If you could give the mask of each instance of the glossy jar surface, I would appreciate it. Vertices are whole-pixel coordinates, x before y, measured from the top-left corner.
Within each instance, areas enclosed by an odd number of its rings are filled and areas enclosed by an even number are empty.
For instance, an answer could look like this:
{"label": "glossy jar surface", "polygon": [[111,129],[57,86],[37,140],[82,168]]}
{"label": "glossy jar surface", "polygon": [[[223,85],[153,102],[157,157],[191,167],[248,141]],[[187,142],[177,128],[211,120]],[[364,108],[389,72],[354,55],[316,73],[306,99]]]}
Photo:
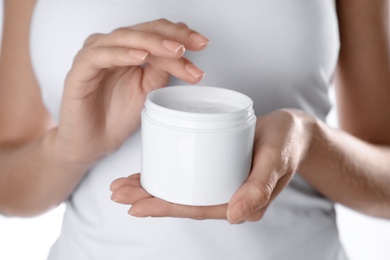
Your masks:
{"label": "glossy jar surface", "polygon": [[203,86],[176,86],[159,89],[148,94],[142,114],[142,151],[141,184],[144,189],[154,196],[171,202],[188,205],[215,205],[227,203],[235,192],[247,178],[251,167],[254,133],[256,118],[253,109],[253,102],[249,97],[238,92],[222,88]]}

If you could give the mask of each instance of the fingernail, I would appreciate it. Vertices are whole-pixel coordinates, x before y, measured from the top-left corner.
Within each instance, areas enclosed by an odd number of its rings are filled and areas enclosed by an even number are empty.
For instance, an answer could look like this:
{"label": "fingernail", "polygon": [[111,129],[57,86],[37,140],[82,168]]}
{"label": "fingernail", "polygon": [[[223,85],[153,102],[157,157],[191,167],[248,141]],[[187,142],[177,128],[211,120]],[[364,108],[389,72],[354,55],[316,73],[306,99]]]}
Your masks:
{"label": "fingernail", "polygon": [[128,212],[129,215],[136,217],[146,217],[140,213],[141,212],[133,211],[131,208]]}
{"label": "fingernail", "polygon": [[117,197],[113,196],[111,196],[111,200],[115,202],[118,202],[119,201]]}
{"label": "fingernail", "polygon": [[192,76],[196,78],[202,77],[206,74],[203,71],[198,68],[193,64],[191,63],[189,63],[185,65],[185,67],[188,73]]}
{"label": "fingernail", "polygon": [[136,216],[135,217],[137,216],[137,212],[132,211],[128,211],[128,214],[132,216]]}
{"label": "fingernail", "polygon": [[180,51],[183,52],[185,51],[185,46],[177,42],[168,40],[164,40],[162,43],[164,47],[168,50],[172,52],[176,52],[176,53]]}
{"label": "fingernail", "polygon": [[145,60],[149,53],[145,51],[139,50],[130,50],[128,53],[129,56],[134,59],[142,61]]}
{"label": "fingernail", "polygon": [[229,212],[228,217],[228,221],[232,224],[237,224],[243,222],[245,219],[250,213],[252,209],[251,208],[248,202],[244,200],[240,200],[242,201],[239,201],[234,205],[233,206]]}
{"label": "fingernail", "polygon": [[209,44],[209,39],[202,35],[198,33],[192,33],[190,36],[191,39],[196,42],[200,45],[202,46],[205,45]]}

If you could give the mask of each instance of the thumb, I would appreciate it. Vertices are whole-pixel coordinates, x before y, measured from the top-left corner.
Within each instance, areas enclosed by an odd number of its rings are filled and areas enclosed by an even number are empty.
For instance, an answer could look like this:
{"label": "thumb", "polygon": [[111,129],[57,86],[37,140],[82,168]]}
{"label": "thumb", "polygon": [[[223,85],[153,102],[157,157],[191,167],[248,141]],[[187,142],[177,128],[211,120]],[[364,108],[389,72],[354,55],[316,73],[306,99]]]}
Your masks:
{"label": "thumb", "polygon": [[251,173],[248,179],[237,191],[229,202],[227,212],[227,218],[230,223],[233,224],[239,223],[247,219],[251,214],[264,208],[255,219],[260,220],[269,202],[273,196],[272,195],[279,179],[278,171],[275,168],[275,156],[269,156],[273,153],[262,151],[261,155],[257,153],[253,161]]}
{"label": "thumb", "polygon": [[[246,181],[235,194],[231,200],[228,205],[227,213],[227,217],[228,221],[232,224],[236,224],[241,222],[245,220],[253,213],[267,206],[270,199],[275,186],[276,181],[265,181],[255,180],[251,178]],[[262,214],[258,217],[261,218]]]}

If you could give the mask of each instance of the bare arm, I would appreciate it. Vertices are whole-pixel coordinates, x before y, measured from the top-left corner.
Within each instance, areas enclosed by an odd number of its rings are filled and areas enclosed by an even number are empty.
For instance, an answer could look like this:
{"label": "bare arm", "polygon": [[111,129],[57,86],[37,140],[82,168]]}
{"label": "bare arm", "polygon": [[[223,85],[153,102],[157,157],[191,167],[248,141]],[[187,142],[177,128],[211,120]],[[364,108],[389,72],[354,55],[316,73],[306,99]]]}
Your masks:
{"label": "bare arm", "polygon": [[336,88],[337,92],[338,110],[340,127],[351,135],[324,127],[319,127],[318,142],[314,142],[313,152],[302,169],[302,175],[320,191],[332,199],[360,211],[371,215],[390,218],[390,71],[390,55],[388,1],[372,1],[364,0],[352,1],[338,0],[338,7],[341,38],[341,46]]}
{"label": "bare arm", "polygon": [[35,0],[6,0],[4,7],[4,25],[0,64],[0,196],[0,213],[16,215],[34,215],[58,204],[67,196],[87,168],[83,165],[71,165],[58,154],[53,145],[53,135],[56,131],[55,125],[42,102],[39,88],[31,67],[29,51],[29,33],[30,21]]}
{"label": "bare arm", "polygon": [[296,170],[320,192],[331,199],[361,212],[379,217],[390,218],[390,61],[388,21],[388,0],[359,0],[353,1],[339,0],[338,5],[341,39],[341,50],[339,63],[337,91],[340,123],[342,130],[333,129],[312,117],[297,110],[284,109],[259,118],[257,123],[252,171],[248,179],[227,204],[210,207],[193,207],[173,204],[152,197],[143,190],[136,175],[114,181],[110,187],[113,191],[112,199],[120,203],[131,204],[130,214],[137,217],[153,216],[158,217],[165,216],[182,217],[198,219],[213,218],[226,218],[232,223],[239,223],[243,221],[256,221],[262,218],[268,206],[287,184]]}
{"label": "bare arm", "polygon": [[31,67],[29,51],[29,33],[30,21],[35,1],[33,0],[22,1],[18,0],[14,1],[8,1],[6,0],[4,4],[4,24],[0,61],[0,118],[1,122],[0,135],[0,144],[9,143],[13,145],[24,140],[29,141],[41,136],[41,135],[54,125],[48,113],[42,104],[39,87],[36,80]]}
{"label": "bare arm", "polygon": [[0,214],[25,216],[38,214],[56,205],[67,198],[88,169],[97,161],[119,148],[125,140],[137,130],[140,124],[140,114],[146,95],[149,91],[166,85],[171,74],[189,83],[200,82],[204,73],[183,56],[185,49],[199,51],[207,46],[208,39],[182,24],[178,24],[162,19],[115,30],[111,33],[91,35],[76,56],[64,83],[64,92],[61,105],[60,119],[58,125],[54,124],[43,104],[37,82],[32,71],[29,55],[29,31],[31,16],[35,2],[31,0],[7,0],[4,5],[5,17],[0,74]]}

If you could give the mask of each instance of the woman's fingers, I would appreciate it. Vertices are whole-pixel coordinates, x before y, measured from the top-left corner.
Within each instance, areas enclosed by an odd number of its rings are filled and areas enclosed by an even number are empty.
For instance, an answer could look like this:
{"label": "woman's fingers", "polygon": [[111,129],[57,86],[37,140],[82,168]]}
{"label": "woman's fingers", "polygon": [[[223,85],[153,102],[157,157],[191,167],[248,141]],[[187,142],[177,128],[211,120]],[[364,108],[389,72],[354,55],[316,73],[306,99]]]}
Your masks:
{"label": "woman's fingers", "polygon": [[249,219],[259,220],[261,218],[269,204],[286,186],[289,182],[297,169],[302,158],[307,151],[310,143],[310,136],[307,132],[304,124],[302,112],[298,112],[293,110],[280,110],[258,119],[256,129],[256,136],[254,150],[255,154],[253,160],[251,173],[248,180],[236,193],[229,204],[227,216],[230,222],[235,223]]}
{"label": "woman's fingers", "polygon": [[129,212],[132,216],[143,217],[149,216],[156,217],[179,217],[197,219],[223,219],[227,218],[231,224],[237,224],[246,221],[257,221],[261,219],[266,211],[270,203],[283,189],[288,183],[292,177],[293,171],[286,168],[283,162],[283,155],[277,152],[273,146],[264,146],[257,149],[253,162],[253,167],[249,178],[240,188],[235,194],[228,205],[223,205],[203,207],[196,207],[174,204],[150,196],[139,184],[139,176],[137,175],[124,179],[119,179],[112,184],[112,188],[122,187],[114,191],[113,197],[117,198],[119,203],[124,203],[133,205]]}
{"label": "woman's fingers", "polygon": [[111,183],[110,188],[111,191],[114,191],[120,188],[125,186],[136,187],[141,187],[140,184],[140,174],[134,174],[127,177],[118,178]]}
{"label": "woman's fingers", "polygon": [[[153,56],[144,50],[130,49],[123,47],[116,47],[100,46],[98,47],[90,47],[82,49],[77,55],[74,60],[73,69],[69,72],[68,76],[74,82],[80,83],[88,81],[95,78],[99,73],[103,69],[114,67],[133,66],[141,65],[147,62],[153,66],[153,71],[158,70],[159,75],[164,72],[168,73],[178,78],[190,83],[198,83],[203,77],[205,73],[185,58],[173,59],[169,59]],[[148,76],[148,70],[145,70],[145,75]]]}
{"label": "woman's fingers", "polygon": [[111,199],[112,200],[118,203],[131,205],[135,202],[144,199],[153,197],[143,189],[140,184],[140,174],[134,174],[125,178],[121,178],[117,179],[111,183],[110,188],[112,192]]}
{"label": "woman's fingers", "polygon": [[119,66],[140,65],[144,63],[149,54],[147,51],[122,47],[110,47],[101,46],[81,50],[82,51],[78,54],[81,55],[75,58],[81,60],[79,61],[87,63],[96,69],[100,69],[114,67]]}
{"label": "woman's fingers", "polygon": [[145,63],[149,53],[143,50],[131,49],[123,47],[116,47],[100,46],[98,47],[92,47],[84,48],[78,52],[74,60],[73,68],[68,75],[72,77],[73,81],[77,81],[82,82],[88,81],[92,79],[103,69],[114,67],[133,66],[137,66]]}
{"label": "woman's fingers", "polygon": [[132,205],[138,201],[145,199],[151,198],[153,197],[140,187],[128,186],[123,186],[113,191],[111,198],[111,200],[115,201],[115,202],[123,204]]}
{"label": "woman's fingers", "polygon": [[130,28],[160,35],[173,40],[181,43],[185,45],[186,49],[194,51],[198,51],[204,48],[208,45],[209,39],[203,35],[189,28],[186,24],[182,22],[174,23],[168,20],[164,19],[160,19],[136,25]]}
{"label": "woman's fingers", "polygon": [[169,60],[159,57],[151,56],[147,58],[149,63],[163,71],[165,71],[172,75],[189,83],[193,84],[198,82],[204,77],[205,73],[191,62],[185,58],[181,58],[177,60]]}
{"label": "woman's fingers", "polygon": [[118,46],[144,50],[155,56],[167,57],[172,58],[177,58],[181,57],[186,49],[194,51],[198,51],[206,47],[209,41],[205,36],[189,28],[181,23],[173,23],[164,19],[163,19],[153,21],[136,25],[135,26],[119,28],[108,34],[93,34],[84,42],[84,46]]}
{"label": "woman's fingers", "polygon": [[[202,35],[190,29],[186,25],[173,23],[162,19],[126,28],[119,28],[108,34],[93,34],[85,41],[84,46],[75,57],[72,70],[67,74],[73,83],[84,83],[96,77],[102,69],[125,66],[138,66],[147,62],[153,65],[151,71],[161,75],[161,72],[167,72],[189,83],[196,83],[201,80],[204,74],[200,69],[183,57],[186,48],[193,50],[199,50],[204,48],[208,44],[208,39]],[[165,73],[162,78],[167,79]]]}
{"label": "woman's fingers", "polygon": [[155,56],[159,56],[174,59],[178,59],[183,55],[185,51],[185,47],[183,43],[174,40],[155,33],[148,32],[135,30],[131,28],[120,28],[113,31],[112,33],[100,36],[101,37],[95,37],[94,43],[88,45],[91,46],[107,46],[126,47],[132,49],[138,49],[146,51],[150,53]]}
{"label": "woman's fingers", "polygon": [[[285,172],[280,172],[278,169],[278,165],[281,158],[272,147],[268,148],[264,147],[260,150],[258,148],[254,157],[252,169],[249,178],[235,194],[229,203],[227,214],[228,221],[233,224],[241,222],[245,220],[249,217],[253,220],[259,220],[262,216],[269,202],[276,196],[275,189],[281,176]],[[255,219],[253,214],[257,215]]]}
{"label": "woman's fingers", "polygon": [[189,206],[176,204],[172,203],[153,197],[145,199],[142,199],[133,204],[129,211],[129,214],[138,217],[168,217],[189,218],[198,220],[207,219],[226,219],[226,209],[227,205],[209,206]]}
{"label": "woman's fingers", "polygon": [[140,184],[140,174],[135,174],[125,178],[120,178],[112,182],[110,188],[112,191],[111,199],[117,203],[133,205],[129,211],[129,214],[139,217],[146,217],[150,216],[155,217],[174,217],[198,219],[226,219],[226,204],[215,206],[190,206],[175,204],[153,197],[142,188]]}

